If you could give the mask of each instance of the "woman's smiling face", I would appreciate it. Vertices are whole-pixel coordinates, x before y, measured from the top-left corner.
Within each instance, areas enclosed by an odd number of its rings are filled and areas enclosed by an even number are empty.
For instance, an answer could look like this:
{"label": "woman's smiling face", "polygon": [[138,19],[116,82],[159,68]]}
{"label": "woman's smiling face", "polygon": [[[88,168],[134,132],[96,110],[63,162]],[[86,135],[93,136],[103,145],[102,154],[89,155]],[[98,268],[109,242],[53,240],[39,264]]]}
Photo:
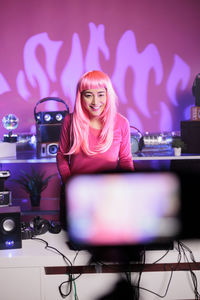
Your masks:
{"label": "woman's smiling face", "polygon": [[99,89],[92,89],[84,90],[82,93],[82,98],[81,96],[82,101],[82,104],[89,114],[90,118],[97,117],[99,117],[104,110],[107,100],[106,88],[101,88]]}

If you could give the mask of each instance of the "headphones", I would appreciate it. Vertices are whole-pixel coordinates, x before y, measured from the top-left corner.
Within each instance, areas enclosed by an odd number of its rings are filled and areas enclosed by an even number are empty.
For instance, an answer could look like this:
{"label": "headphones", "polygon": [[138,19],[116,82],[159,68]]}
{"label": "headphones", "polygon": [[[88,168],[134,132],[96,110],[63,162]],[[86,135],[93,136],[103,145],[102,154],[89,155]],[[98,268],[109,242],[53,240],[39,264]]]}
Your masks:
{"label": "headphones", "polygon": [[61,230],[61,226],[58,222],[54,221],[49,221],[40,217],[41,216],[37,216],[30,222],[22,222],[21,225],[21,231],[22,239],[30,239],[35,236],[39,235],[44,234],[47,232],[53,233],[54,234],[58,234]]}

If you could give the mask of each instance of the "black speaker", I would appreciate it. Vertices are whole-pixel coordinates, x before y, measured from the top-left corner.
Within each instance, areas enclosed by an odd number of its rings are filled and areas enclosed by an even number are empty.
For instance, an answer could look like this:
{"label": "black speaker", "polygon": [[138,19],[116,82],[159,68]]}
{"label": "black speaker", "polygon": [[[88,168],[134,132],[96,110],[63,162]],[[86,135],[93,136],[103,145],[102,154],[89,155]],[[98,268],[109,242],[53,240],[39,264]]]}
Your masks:
{"label": "black speaker", "polygon": [[20,207],[14,206],[6,207],[0,207],[0,249],[11,249],[22,248],[21,227],[21,212]]}
{"label": "black speaker", "polygon": [[47,143],[50,142],[58,142],[59,140],[60,132],[62,124],[61,123],[59,124],[37,124],[36,127],[36,132],[37,142]]}
{"label": "black speaker", "polygon": [[58,146],[58,142],[50,143],[42,143],[38,142],[37,145],[37,156],[38,158],[55,157],[57,153]]}
{"label": "black speaker", "polygon": [[200,106],[200,73],[198,74],[197,74],[193,83],[192,90],[193,95],[195,98],[195,106]]}
{"label": "black speaker", "polygon": [[199,154],[200,152],[200,121],[181,121],[181,138],[184,142],[186,144],[186,148],[184,149],[183,150],[184,153]]}

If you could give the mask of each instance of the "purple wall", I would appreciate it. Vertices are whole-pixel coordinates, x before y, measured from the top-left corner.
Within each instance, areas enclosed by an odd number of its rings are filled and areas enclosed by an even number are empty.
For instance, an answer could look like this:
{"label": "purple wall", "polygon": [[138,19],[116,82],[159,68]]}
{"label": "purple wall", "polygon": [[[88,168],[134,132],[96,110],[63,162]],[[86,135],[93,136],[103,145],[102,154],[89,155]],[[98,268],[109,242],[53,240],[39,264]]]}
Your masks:
{"label": "purple wall", "polygon": [[[170,0],[166,1],[154,0],[143,0],[139,1],[129,0],[104,0],[100,1],[78,0],[49,0],[13,1],[1,0],[0,5],[0,120],[5,114],[12,113],[19,117],[19,126],[15,133],[34,132],[34,121],[33,112],[36,102],[46,96],[57,96],[66,101],[72,112],[74,103],[75,88],[77,81],[83,72],[93,69],[101,69],[111,77],[120,101],[119,111],[127,117],[132,125],[137,127],[142,131],[164,131],[179,130],[180,121],[184,119],[190,119],[190,108],[194,103],[194,98],[191,91],[192,84],[196,74],[200,72],[200,37],[199,33],[200,23],[200,2],[196,0]],[[57,109],[57,103],[50,101],[41,110]],[[1,122],[0,127],[0,139],[5,131]]]}

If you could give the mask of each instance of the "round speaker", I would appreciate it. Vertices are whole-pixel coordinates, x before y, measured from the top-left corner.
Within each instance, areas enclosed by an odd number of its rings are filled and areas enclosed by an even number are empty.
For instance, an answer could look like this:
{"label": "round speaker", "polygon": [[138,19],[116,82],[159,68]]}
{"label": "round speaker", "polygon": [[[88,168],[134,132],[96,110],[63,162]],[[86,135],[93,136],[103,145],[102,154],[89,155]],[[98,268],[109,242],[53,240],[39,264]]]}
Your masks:
{"label": "round speaker", "polygon": [[4,233],[9,233],[13,231],[15,229],[16,225],[14,219],[13,219],[9,217],[8,218],[4,218],[1,222],[1,227]]}
{"label": "round speaker", "polygon": [[56,143],[52,143],[48,145],[47,146],[47,155],[56,155],[58,148],[58,144]]}

